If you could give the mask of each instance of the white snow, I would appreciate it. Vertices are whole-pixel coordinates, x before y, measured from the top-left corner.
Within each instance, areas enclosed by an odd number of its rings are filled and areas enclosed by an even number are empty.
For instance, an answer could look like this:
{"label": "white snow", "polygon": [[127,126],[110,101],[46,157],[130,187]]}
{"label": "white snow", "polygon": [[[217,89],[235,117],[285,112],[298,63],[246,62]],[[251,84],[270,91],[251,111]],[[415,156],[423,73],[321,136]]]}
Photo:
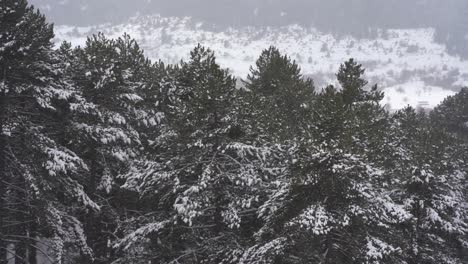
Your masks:
{"label": "white snow", "polygon": [[455,94],[456,92],[439,87],[431,86],[426,85],[423,81],[418,80],[405,83],[398,85],[388,87],[384,89],[385,95],[383,102],[383,104],[388,104],[391,109],[401,109],[407,106],[417,106],[425,108],[433,108],[439,104],[442,99]]}
{"label": "white snow", "polygon": [[396,251],[400,250],[399,249],[392,246],[379,239],[373,237],[369,237],[371,238],[368,238],[367,249],[366,257],[368,261],[367,263],[380,263],[379,259],[380,260],[381,260],[387,255],[389,255]]}

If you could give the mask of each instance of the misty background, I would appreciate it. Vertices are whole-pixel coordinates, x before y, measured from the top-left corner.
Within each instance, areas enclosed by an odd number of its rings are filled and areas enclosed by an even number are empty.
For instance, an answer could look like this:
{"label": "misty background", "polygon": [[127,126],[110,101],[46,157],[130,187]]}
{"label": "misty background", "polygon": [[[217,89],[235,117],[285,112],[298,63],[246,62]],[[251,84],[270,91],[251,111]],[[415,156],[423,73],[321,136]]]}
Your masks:
{"label": "misty background", "polygon": [[59,25],[87,26],[106,23],[116,24],[125,22],[131,17],[138,15],[160,14],[164,16],[189,16],[221,31],[228,27],[236,28],[248,26],[265,27],[275,27],[293,24],[298,24],[305,27],[312,26],[324,32],[340,35],[351,35],[358,38],[371,37],[374,29],[390,29],[425,28],[430,27],[436,29],[436,41],[445,44],[450,52],[468,58],[468,1],[464,0],[328,0],[212,0],[98,0],[31,0],[30,2],[39,8],[47,15],[49,20]]}

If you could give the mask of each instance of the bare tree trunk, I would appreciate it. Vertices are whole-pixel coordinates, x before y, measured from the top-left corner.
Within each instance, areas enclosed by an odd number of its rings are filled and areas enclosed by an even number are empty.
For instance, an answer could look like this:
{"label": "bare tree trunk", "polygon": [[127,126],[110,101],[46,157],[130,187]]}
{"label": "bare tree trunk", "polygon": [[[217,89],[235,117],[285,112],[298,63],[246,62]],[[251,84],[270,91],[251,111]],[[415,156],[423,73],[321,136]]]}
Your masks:
{"label": "bare tree trunk", "polygon": [[5,216],[5,202],[6,184],[3,182],[6,181],[6,160],[5,162],[6,137],[4,132],[6,120],[7,103],[5,89],[6,91],[6,67],[3,67],[2,79],[0,83],[0,263],[6,262],[7,254],[7,248],[8,244],[5,240],[4,220]]}
{"label": "bare tree trunk", "polygon": [[[36,239],[37,236],[36,231],[36,222],[34,221],[27,221],[29,222],[26,227],[27,229],[26,233],[27,239],[27,244],[25,245],[26,249],[25,260],[28,264],[36,264],[37,251],[36,246],[37,246]],[[31,206],[30,201],[30,197],[29,196],[25,199],[27,199],[29,209]]]}
{"label": "bare tree trunk", "polygon": [[33,222],[30,226],[29,229],[29,235],[31,239],[31,243],[28,250],[29,251],[29,255],[28,258],[29,264],[37,264],[37,249],[38,243],[35,242],[37,238],[36,223]]}

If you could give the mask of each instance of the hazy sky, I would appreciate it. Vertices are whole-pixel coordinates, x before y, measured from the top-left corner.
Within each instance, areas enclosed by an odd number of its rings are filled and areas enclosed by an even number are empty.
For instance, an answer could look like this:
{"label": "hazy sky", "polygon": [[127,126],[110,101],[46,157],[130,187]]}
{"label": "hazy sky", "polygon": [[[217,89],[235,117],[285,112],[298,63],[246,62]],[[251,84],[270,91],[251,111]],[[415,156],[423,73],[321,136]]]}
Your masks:
{"label": "hazy sky", "polygon": [[328,23],[334,24],[345,23],[372,23],[380,25],[397,26],[410,26],[433,25],[437,23],[447,23],[465,17],[464,22],[468,22],[468,0],[286,0],[163,0],[29,0],[34,4],[50,15],[51,19],[60,24],[93,24],[103,22],[120,21],[138,13],[160,13],[164,15],[187,16],[208,20],[215,23],[232,24],[273,24],[294,22],[311,23],[327,18]]}

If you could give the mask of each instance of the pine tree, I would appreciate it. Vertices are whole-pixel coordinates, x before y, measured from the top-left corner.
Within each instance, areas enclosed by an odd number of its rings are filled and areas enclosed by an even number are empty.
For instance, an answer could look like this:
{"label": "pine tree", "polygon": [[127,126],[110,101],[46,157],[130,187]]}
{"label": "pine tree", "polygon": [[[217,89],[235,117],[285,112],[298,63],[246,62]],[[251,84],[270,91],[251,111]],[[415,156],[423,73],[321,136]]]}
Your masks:
{"label": "pine tree", "polygon": [[363,99],[361,98],[364,93],[364,87],[369,83],[361,77],[365,71],[354,59],[350,59],[340,66],[339,72],[337,74],[337,78],[343,90],[342,89],[343,100],[345,105],[350,106],[355,103]]}
{"label": "pine tree", "polygon": [[155,162],[141,171],[140,177],[133,177],[141,183],[136,186],[144,187],[144,197],[153,197],[160,209],[156,212],[132,221],[140,227],[130,232],[116,245],[134,259],[144,262],[151,258],[157,263],[169,263],[174,260],[182,263],[201,262],[212,263],[219,262],[243,243],[241,230],[250,228],[244,222],[251,218],[252,209],[258,201],[259,189],[263,181],[261,167],[269,150],[242,143],[236,133],[231,133],[237,118],[234,105],[236,94],[235,79],[217,64],[213,52],[198,45],[191,53],[190,61],[182,63],[178,72],[177,90],[178,97],[168,113],[169,119],[168,125],[173,131],[172,136],[165,141],[154,141],[160,144],[159,150],[165,151],[156,156]]}
{"label": "pine tree", "polygon": [[438,106],[431,112],[431,118],[437,123],[434,125],[439,125],[444,128],[448,131],[456,134],[460,137],[466,140],[467,139],[468,131],[468,88],[462,88],[460,92],[453,96],[447,98]]}
{"label": "pine tree", "polygon": [[[357,153],[369,155],[372,152],[381,150],[380,145],[385,136],[385,129],[388,125],[388,115],[384,108],[379,104],[383,97],[383,93],[379,91],[376,85],[372,86],[369,90],[366,86],[368,82],[365,80],[363,75],[365,71],[360,64],[351,59],[340,66],[337,77],[342,89],[338,89],[333,86],[327,86],[317,98],[314,106],[313,117],[313,125],[315,133],[313,140],[318,143],[323,142],[327,142],[327,144],[337,144],[340,148],[347,149],[351,149]],[[379,153],[374,153],[371,155],[376,155]]]}
{"label": "pine tree", "polygon": [[263,51],[242,87],[236,87],[236,79],[217,63],[214,52],[199,45],[192,51],[188,61],[173,66],[148,60],[134,39],[127,35],[110,40],[101,34],[90,37],[83,48],[65,42],[55,50],[52,43],[53,27],[24,0],[5,0],[0,3],[0,263],[7,263],[6,256],[13,256],[15,263],[36,263],[39,243],[47,245],[52,263],[221,263],[226,264],[287,263],[466,263],[468,245],[467,185],[468,157],[468,88],[448,98],[429,114],[409,108],[391,114],[380,105],[383,95],[376,85],[368,86],[364,68],[352,58],[342,64],[336,76],[340,87],[328,86],[316,94],[312,80],[303,77],[297,64],[273,46]]}
{"label": "pine tree", "polygon": [[245,83],[244,83],[247,90],[245,103],[248,104],[245,108],[254,124],[250,124],[254,132],[260,137],[273,137],[277,140],[282,140],[300,135],[305,133],[310,128],[306,126],[306,121],[310,116],[315,90],[312,80],[304,78],[301,74],[299,66],[287,56],[280,53],[278,49],[273,46],[268,49],[263,51],[256,63],[256,68],[252,67]]}
{"label": "pine tree", "polygon": [[[378,103],[383,95],[374,89],[368,92],[361,87],[350,101],[345,90],[340,91],[329,85],[322,93],[317,95],[312,106],[314,117],[309,120],[310,133],[294,142],[286,151],[288,163],[278,186],[261,210],[265,224],[257,234],[261,243],[245,253],[251,258],[260,254],[267,257],[264,261],[271,263],[360,263],[364,262],[375,263],[382,261],[397,263],[398,246],[385,236],[387,230],[383,227],[404,221],[409,215],[387,195],[387,191],[382,184],[383,174],[379,166],[372,161],[371,148],[375,147],[383,135],[386,115]],[[350,71],[358,75],[347,75],[349,79],[340,77],[342,83],[367,83],[362,78],[362,70],[346,70],[344,65],[339,72]],[[362,66],[349,65],[358,69]]]}
{"label": "pine tree", "polygon": [[[395,114],[392,126],[395,132],[394,142],[390,143],[395,147],[393,156],[389,157],[389,171],[393,180],[394,196],[412,216],[405,225],[398,227],[403,232],[399,242],[403,250],[402,257],[409,263],[463,263],[463,254],[458,254],[466,248],[466,237],[467,228],[466,217],[466,211],[463,207],[465,196],[463,192],[466,180],[465,165],[463,155],[463,150],[458,147],[457,140],[437,127],[431,125],[427,116],[424,112],[417,113],[413,108],[407,108]],[[437,248],[437,253],[434,252],[433,248]]]}
{"label": "pine tree", "polygon": [[59,264],[62,260],[62,255],[66,246],[73,245],[81,251],[83,256],[92,257],[91,251],[81,231],[81,223],[69,213],[68,206],[80,205],[93,210],[99,209],[83,190],[81,174],[88,169],[81,158],[60,143],[60,108],[70,107],[69,102],[75,96],[74,91],[63,82],[59,57],[52,49],[53,30],[51,25],[47,24],[43,15],[27,5],[27,1],[7,1],[0,3],[0,69],[1,73],[0,92],[0,161],[1,199],[0,246],[1,250],[0,261],[5,261],[5,250],[14,255],[17,263],[35,262],[37,244],[41,238],[50,238],[48,244],[55,253],[54,260]]}
{"label": "pine tree", "polygon": [[152,67],[150,61],[145,58],[137,43],[127,35],[115,40],[108,39],[101,33],[88,39],[85,47],[66,52],[71,66],[68,72],[68,78],[77,88],[77,92],[80,96],[78,100],[73,101],[73,110],[69,113],[71,122],[67,128],[70,148],[80,155],[89,168],[86,191],[98,200],[102,210],[98,212],[83,212],[80,217],[85,219],[85,229],[88,239],[96,253],[96,263],[105,263],[111,260],[114,254],[109,242],[115,238],[112,234],[117,230],[119,214],[125,214],[124,205],[127,199],[133,199],[118,187],[125,183],[125,177],[142,155],[144,135],[152,128],[157,130],[160,119],[159,113],[153,109],[145,106],[143,97],[150,83],[147,79]]}

